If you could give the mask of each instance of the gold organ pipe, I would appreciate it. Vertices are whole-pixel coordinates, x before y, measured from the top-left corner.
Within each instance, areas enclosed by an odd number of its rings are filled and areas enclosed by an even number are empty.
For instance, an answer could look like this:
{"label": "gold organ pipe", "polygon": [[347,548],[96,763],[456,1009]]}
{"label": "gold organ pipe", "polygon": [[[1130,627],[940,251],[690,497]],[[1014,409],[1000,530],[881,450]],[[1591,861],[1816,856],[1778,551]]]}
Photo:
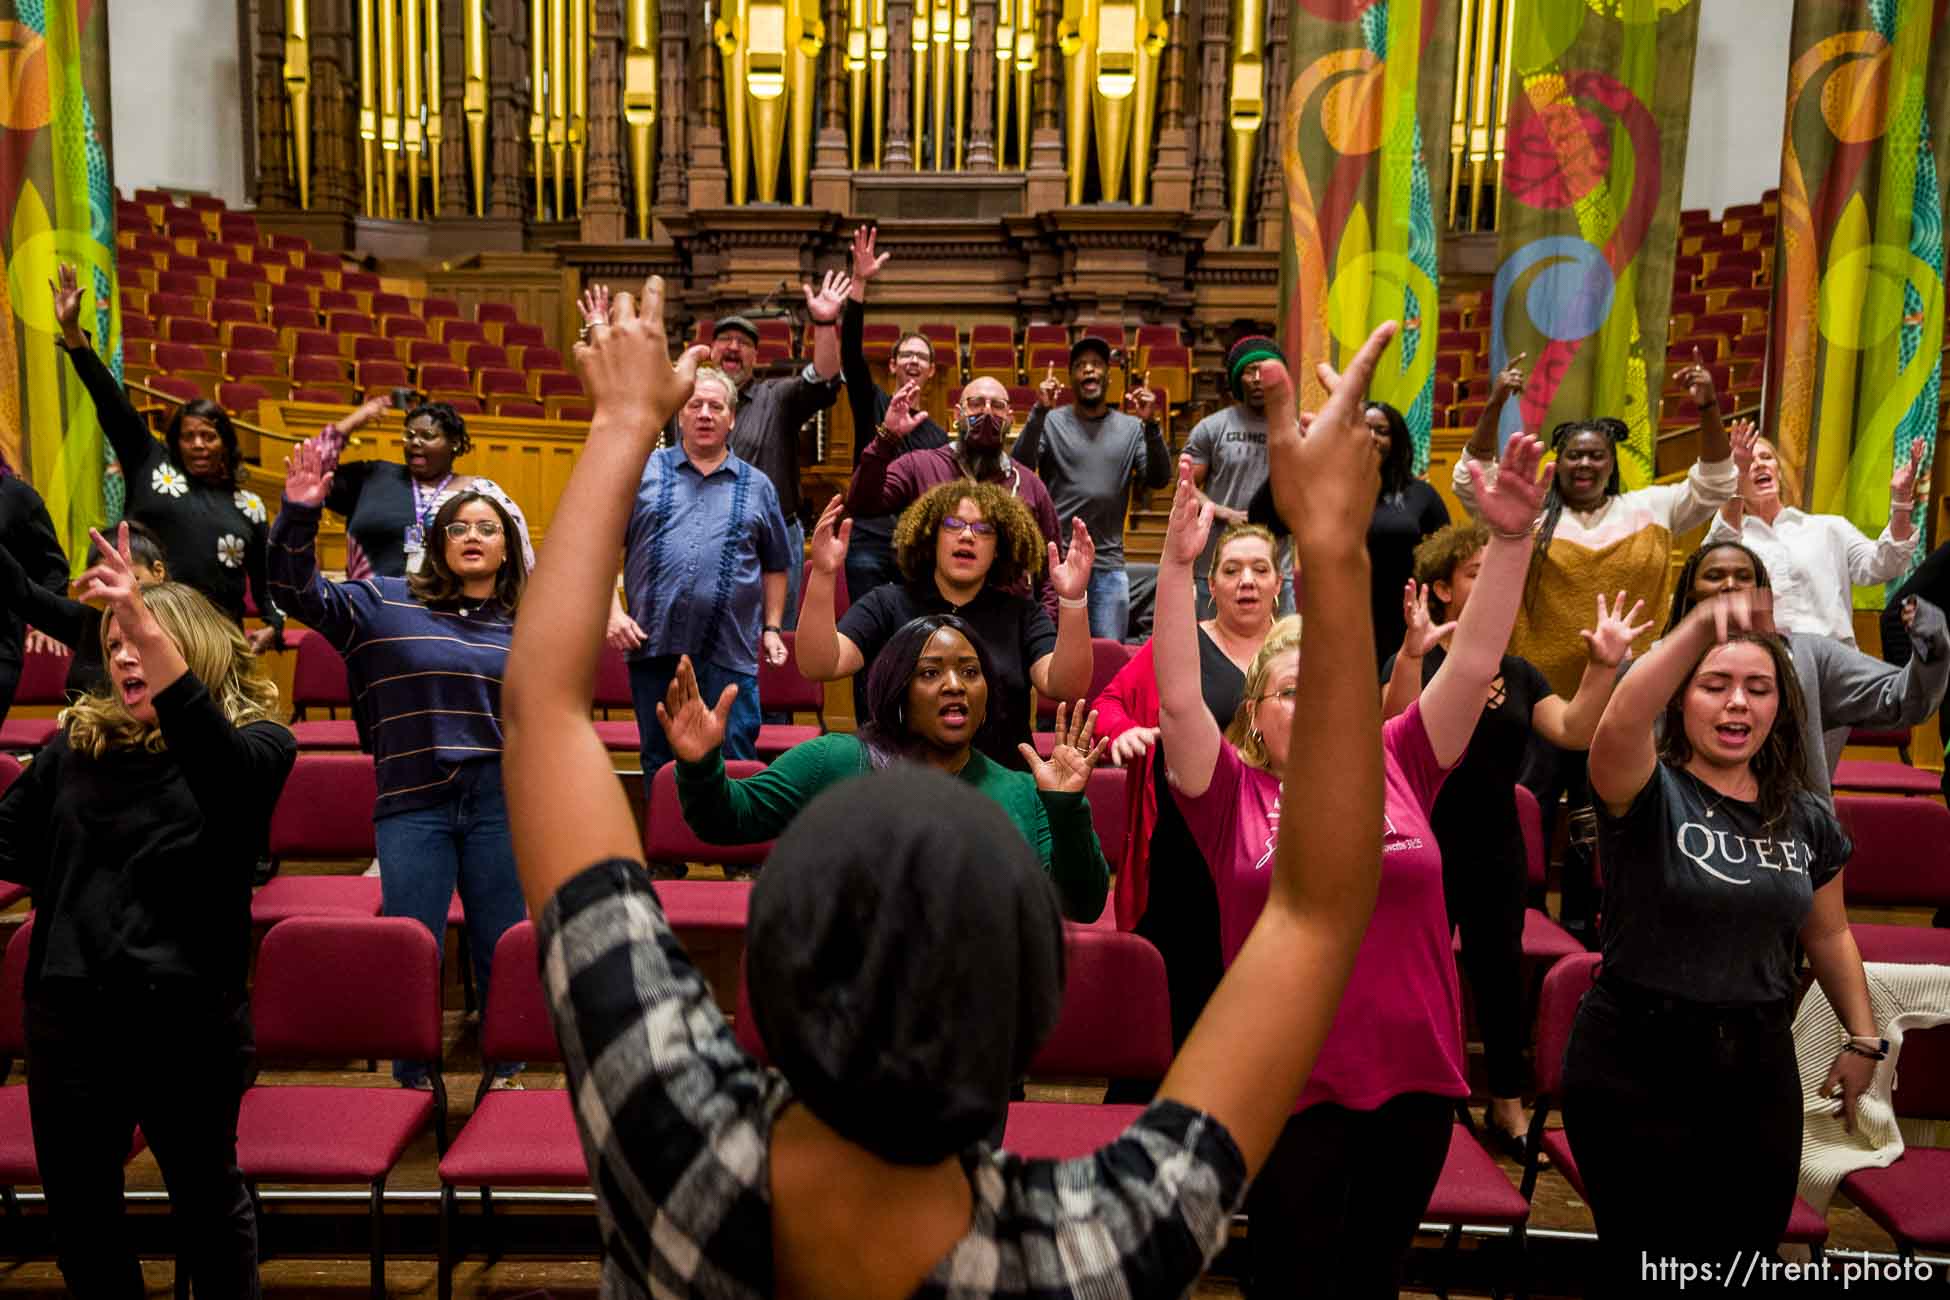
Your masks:
{"label": "gold organ pipe", "polygon": [[[1468,119],[1470,54],[1474,24],[1477,20],[1477,0],[1459,0],[1458,33],[1450,144],[1451,161],[1448,201],[1448,227],[1454,229],[1458,218],[1464,161],[1468,151]],[[1484,0],[1492,5],[1495,0]]]}
{"label": "gold organ pipe", "polygon": [[1264,0],[1237,0],[1233,12],[1233,58],[1229,95],[1229,131],[1228,146],[1231,243],[1236,246],[1244,241],[1247,208],[1252,186],[1255,145],[1265,117],[1266,98],[1264,56],[1264,42],[1267,13]]}
{"label": "gold organ pipe", "polygon": [[1018,165],[1026,171],[1030,162],[1030,144],[1033,126],[1031,108],[1032,81],[1038,65],[1039,55],[1033,23],[1028,12],[1031,0],[1019,0],[1019,20],[1016,37],[1015,72],[1016,87],[1015,92],[1018,139]]}
{"label": "gold organ pipe", "polygon": [[748,200],[750,142],[746,68],[747,64],[746,41],[747,13],[751,0],[722,0],[721,17],[714,23],[713,31],[723,62],[724,131],[730,175],[731,201],[734,206],[741,206]]}
{"label": "gold organ pipe", "polygon": [[995,107],[996,113],[994,130],[996,162],[998,169],[1005,167],[1008,141],[1008,128],[1012,82],[1010,73],[1015,41],[1015,21],[1010,0],[997,0]]}
{"label": "gold organ pipe", "polygon": [[912,153],[915,170],[922,170],[925,164],[924,140],[927,123],[927,105],[930,0],[913,0],[912,33],[911,37],[913,72],[911,91],[912,103]]}
{"label": "gold organ pipe", "polygon": [[399,0],[400,43],[402,91],[401,146],[406,161],[408,208],[409,219],[420,220],[420,178],[423,146],[422,133],[422,114],[424,107],[424,95],[422,82],[421,15],[419,0]]}
{"label": "gold organ pipe", "polygon": [[1473,36],[1473,70],[1469,152],[1470,158],[1473,230],[1482,228],[1480,213],[1480,197],[1492,139],[1490,118],[1493,95],[1493,67],[1495,55],[1494,0],[1485,0]]}
{"label": "gold organ pipe", "polygon": [[444,137],[442,73],[442,47],[440,13],[440,0],[423,0],[426,16],[428,109],[425,134],[433,214],[438,217],[441,200],[441,174],[440,149]]}
{"label": "gold organ pipe", "polygon": [[569,22],[567,53],[569,62],[567,140],[573,167],[575,207],[578,213],[582,211],[585,189],[589,75],[589,0],[568,0]]}
{"label": "gold organ pipe", "polygon": [[[1063,15],[1058,26],[1058,44],[1065,62],[1065,147],[1067,174],[1067,203],[1078,206],[1083,200],[1091,115],[1091,94],[1094,77],[1094,47],[1096,32],[1096,0],[1064,0]],[[1249,4],[1255,0],[1239,0]]]}
{"label": "gold organ pipe", "polygon": [[876,171],[882,167],[885,137],[886,90],[888,43],[886,0],[871,0],[872,20],[868,40],[869,78],[869,95],[872,113],[872,166]]}
{"label": "gold organ pipe", "polygon": [[1500,226],[1503,192],[1502,180],[1507,153],[1506,122],[1509,114],[1513,77],[1513,44],[1516,4],[1511,0],[1503,6],[1500,21],[1498,88],[1493,109],[1493,151],[1495,166],[1495,195],[1493,209],[1495,223]]}
{"label": "gold organ pipe", "polygon": [[376,215],[375,196],[378,163],[377,72],[375,48],[375,29],[374,0],[357,0],[360,77],[359,87],[360,103],[358,126],[361,144],[362,184],[362,211],[369,216]]}
{"label": "gold organ pipe", "polygon": [[972,46],[972,18],[970,0],[955,0],[952,41],[956,106],[954,138],[954,169],[964,170],[967,141],[970,83],[970,62]]}
{"label": "gold organ pipe", "polygon": [[557,221],[566,219],[567,119],[568,115],[567,0],[548,0],[549,45],[548,56],[548,106],[547,139],[553,172],[554,216]]}
{"label": "gold organ pipe", "polygon": [[623,116],[628,131],[632,169],[634,207],[640,240],[651,237],[652,159],[654,131],[659,109],[658,60],[658,14],[655,0],[626,0],[627,41],[624,68]]}
{"label": "gold organ pipe", "polygon": [[824,46],[826,32],[819,11],[820,0],[788,0],[788,119],[790,171],[793,204],[804,207],[808,199],[817,76],[817,59]]}
{"label": "gold organ pipe", "polygon": [[529,0],[530,26],[530,97],[529,136],[533,159],[535,191],[535,216],[538,221],[546,214],[547,102],[546,98],[548,21],[546,0]]}
{"label": "gold organ pipe", "polygon": [[1137,78],[1138,48],[1138,9],[1134,0],[1098,0],[1093,110],[1100,181],[1105,201],[1120,201],[1131,135],[1133,99]]}
{"label": "gold organ pipe", "polygon": [[291,125],[290,163],[298,191],[300,209],[308,209],[311,153],[310,124],[309,64],[310,60],[308,0],[285,0],[286,36],[282,75],[290,103]]}
{"label": "gold organ pipe", "polygon": [[941,171],[947,167],[947,108],[951,91],[950,72],[950,55],[954,18],[953,0],[932,0],[930,23],[930,36],[932,47],[932,160],[934,170]]}
{"label": "gold organ pipe", "polygon": [[788,0],[751,0],[746,9],[745,76],[750,97],[750,124],[753,167],[757,176],[757,201],[769,203],[777,200],[779,166],[784,140],[792,39],[787,26],[792,15]]}
{"label": "gold organ pipe", "polygon": [[462,0],[464,7],[464,55],[465,65],[463,103],[472,176],[473,209],[476,217],[484,217],[486,204],[488,78],[487,31],[483,0]]}
{"label": "gold organ pipe", "polygon": [[394,0],[377,0],[379,91],[378,112],[381,165],[380,181],[381,215],[391,219],[396,216],[395,170],[401,145],[398,12]]}
{"label": "gold organ pipe", "polygon": [[863,168],[867,113],[868,55],[870,22],[868,0],[848,0],[845,60],[849,84],[849,164],[855,171]]}
{"label": "gold organ pipe", "polygon": [[1136,77],[1132,95],[1130,162],[1131,203],[1141,205],[1147,202],[1162,54],[1168,39],[1169,26],[1164,13],[1164,0],[1137,0]]}

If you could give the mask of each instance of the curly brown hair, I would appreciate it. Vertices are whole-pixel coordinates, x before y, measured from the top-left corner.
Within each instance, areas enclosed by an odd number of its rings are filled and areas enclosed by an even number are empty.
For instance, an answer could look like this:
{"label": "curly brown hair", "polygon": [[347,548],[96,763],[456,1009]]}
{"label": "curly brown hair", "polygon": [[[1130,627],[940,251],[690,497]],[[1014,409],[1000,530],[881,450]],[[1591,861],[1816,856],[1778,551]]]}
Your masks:
{"label": "curly brown hair", "polygon": [[[1435,582],[1451,582],[1456,571],[1487,546],[1490,531],[1480,520],[1446,525],[1422,540],[1413,551],[1413,577],[1418,584],[1432,587]],[[1431,611],[1441,618],[1444,603],[1431,589],[1430,595]]]}
{"label": "curly brown hair", "polygon": [[898,519],[893,538],[896,560],[903,575],[914,583],[930,578],[934,572],[936,539],[943,519],[956,510],[963,499],[973,501],[985,520],[997,528],[995,557],[987,578],[988,584],[1007,589],[1024,576],[1032,578],[1041,572],[1044,559],[1044,541],[1032,512],[1013,495],[998,485],[958,479],[931,489],[908,506]]}

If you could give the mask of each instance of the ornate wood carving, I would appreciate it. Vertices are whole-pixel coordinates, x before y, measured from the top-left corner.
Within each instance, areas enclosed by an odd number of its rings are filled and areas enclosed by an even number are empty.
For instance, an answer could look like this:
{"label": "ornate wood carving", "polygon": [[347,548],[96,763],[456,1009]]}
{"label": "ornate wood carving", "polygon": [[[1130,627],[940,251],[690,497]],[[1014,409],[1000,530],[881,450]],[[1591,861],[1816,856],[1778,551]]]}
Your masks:
{"label": "ornate wood carving", "polygon": [[621,138],[622,0],[594,0],[591,13],[585,187],[580,218],[582,238],[586,241],[622,239],[626,229]]}
{"label": "ornate wood carving", "polygon": [[350,217],[356,213],[360,196],[357,156],[356,71],[348,76],[347,69],[356,69],[356,33],[350,0],[313,0],[311,11],[311,87],[313,111],[313,177],[311,185],[312,211]]}
{"label": "ornate wood carving", "polygon": [[972,61],[969,120],[964,126],[968,133],[966,169],[975,172],[996,171],[996,141],[994,137],[995,98],[997,19],[996,0],[973,0],[971,7],[972,29]]}
{"label": "ornate wood carving", "polygon": [[695,88],[689,120],[691,124],[687,144],[690,183],[687,200],[690,205],[720,206],[727,201],[729,174],[725,150],[721,55],[715,42],[711,23],[718,6],[706,0],[695,27],[691,29],[689,52]]}
{"label": "ornate wood carving", "polygon": [[441,6],[440,54],[441,85],[429,88],[441,118],[440,155],[431,164],[439,169],[441,201],[438,217],[451,220],[468,218],[472,210],[472,191],[467,172],[467,125],[464,111],[465,67],[465,17],[462,3],[449,2]]}
{"label": "ornate wood carving", "polygon": [[1266,59],[1266,112],[1258,143],[1258,162],[1254,212],[1248,217],[1257,233],[1255,242],[1260,248],[1277,247],[1281,234],[1284,209],[1280,141],[1281,123],[1288,82],[1288,32],[1290,4],[1272,3],[1270,9]]}
{"label": "ornate wood carving", "polygon": [[1193,211],[1200,214],[1223,214],[1226,210],[1224,163],[1227,122],[1227,59],[1230,29],[1230,6],[1227,0],[1195,0],[1199,4],[1197,110],[1191,150],[1196,160],[1193,187]]}
{"label": "ornate wood carving", "polygon": [[912,37],[912,7],[915,0],[888,0],[887,12],[888,26],[888,104],[886,114],[886,139],[883,160],[885,172],[910,172],[914,169],[911,109],[912,82],[910,49]]}
{"label": "ornate wood carving", "polygon": [[523,177],[527,150],[526,121],[529,101],[527,40],[528,26],[526,6],[519,0],[490,0],[492,18],[489,53],[490,85],[490,175],[488,213],[493,218],[519,219],[524,216],[529,198]]}
{"label": "ornate wood carving", "polygon": [[682,0],[659,0],[659,63],[660,69],[657,174],[653,200],[657,207],[686,204],[688,193],[687,161],[687,124],[690,108],[690,49],[691,35],[689,6]]}
{"label": "ornate wood carving", "polygon": [[276,0],[262,0],[258,5],[255,59],[256,175],[247,179],[247,185],[260,208],[288,208],[296,205],[296,192],[289,173],[289,127],[282,75],[285,33],[284,6]]}

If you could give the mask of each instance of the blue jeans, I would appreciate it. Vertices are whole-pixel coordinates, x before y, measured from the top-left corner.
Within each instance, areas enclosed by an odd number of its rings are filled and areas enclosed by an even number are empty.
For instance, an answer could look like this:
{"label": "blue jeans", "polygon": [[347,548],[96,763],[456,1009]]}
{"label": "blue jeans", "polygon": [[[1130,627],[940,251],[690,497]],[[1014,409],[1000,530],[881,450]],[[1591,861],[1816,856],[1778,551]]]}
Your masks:
{"label": "blue jeans", "polygon": [[1106,638],[1122,642],[1128,638],[1130,603],[1130,588],[1128,574],[1122,567],[1114,570],[1095,570],[1091,575],[1087,592],[1089,632],[1093,638]]}
{"label": "blue jeans", "polygon": [[[413,917],[426,925],[443,949],[450,901],[458,885],[463,906],[475,980],[484,1012],[492,991],[492,958],[500,937],[527,914],[517,875],[499,759],[464,763],[450,784],[450,796],[443,804],[377,817],[374,826],[381,875],[384,915]],[[430,1062],[395,1061],[394,1078],[409,1086],[427,1078]],[[494,1063],[495,1074],[512,1075],[523,1069],[523,1063]]]}
{"label": "blue jeans", "polygon": [[[632,695],[641,739],[641,760],[646,801],[657,770],[674,757],[657,720],[656,705],[664,701],[680,657],[668,655],[629,660]],[[725,686],[736,685],[739,689],[731,709],[722,750],[725,759],[756,759],[755,744],[761,722],[756,675],[735,672],[693,659],[693,666],[703,700],[713,707]]]}
{"label": "blue jeans", "polygon": [[789,562],[787,568],[787,598],[781,625],[787,631],[796,630],[802,593],[802,583],[806,555],[805,532],[803,524],[795,514],[787,519],[786,534],[789,551]]}

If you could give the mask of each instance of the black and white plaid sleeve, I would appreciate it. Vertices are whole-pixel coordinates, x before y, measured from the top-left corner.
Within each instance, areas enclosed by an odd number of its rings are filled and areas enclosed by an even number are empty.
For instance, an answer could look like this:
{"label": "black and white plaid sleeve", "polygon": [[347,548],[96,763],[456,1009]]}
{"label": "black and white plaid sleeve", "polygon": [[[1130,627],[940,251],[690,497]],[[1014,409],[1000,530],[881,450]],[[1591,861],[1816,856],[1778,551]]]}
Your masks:
{"label": "black and white plaid sleeve", "polygon": [[1154,1102],[1121,1136],[1091,1155],[1065,1161],[1027,1160],[1002,1152],[986,1152],[971,1170],[976,1203],[970,1231],[916,1293],[917,1300],[1068,1300],[1072,1298],[1159,1297],[1186,1295],[1225,1242],[1231,1219],[1243,1200],[1247,1184],[1244,1160],[1232,1138],[1215,1118],[1172,1101]]}
{"label": "black and white plaid sleeve", "polygon": [[615,859],[592,866],[559,889],[538,924],[541,975],[567,1068],[572,1103],[598,1203],[604,1247],[604,1295],[681,1294],[739,1299],[769,1296],[773,1290],[768,1150],[772,1125],[790,1096],[781,1078],[762,1069],[739,1046],[705,983],[673,935],[640,864]]}

